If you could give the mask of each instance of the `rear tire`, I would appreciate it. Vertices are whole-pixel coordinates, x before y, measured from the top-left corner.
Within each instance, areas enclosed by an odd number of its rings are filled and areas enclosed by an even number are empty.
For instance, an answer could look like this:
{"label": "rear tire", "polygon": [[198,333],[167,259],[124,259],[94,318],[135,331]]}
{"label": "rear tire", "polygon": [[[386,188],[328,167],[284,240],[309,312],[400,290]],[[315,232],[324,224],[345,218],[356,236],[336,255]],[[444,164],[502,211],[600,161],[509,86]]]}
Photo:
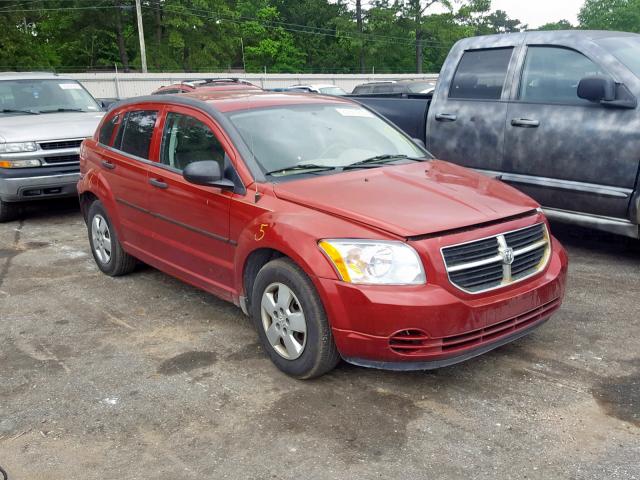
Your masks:
{"label": "rear tire", "polygon": [[94,259],[99,269],[104,273],[110,276],[119,276],[127,274],[134,270],[137,260],[132,256],[125,252],[118,240],[117,234],[101,202],[96,200],[89,207],[87,218],[88,235],[91,248]]}
{"label": "rear tire", "polygon": [[0,201],[0,222],[6,222],[14,220],[17,218],[19,211],[19,205],[15,203]]}
{"label": "rear tire", "polygon": [[302,269],[289,259],[279,258],[268,262],[257,274],[251,298],[251,316],[259,335],[261,342],[274,364],[286,374],[299,379],[308,379],[320,376],[332,370],[341,359],[334,342],[332,332],[320,298],[312,282]]}

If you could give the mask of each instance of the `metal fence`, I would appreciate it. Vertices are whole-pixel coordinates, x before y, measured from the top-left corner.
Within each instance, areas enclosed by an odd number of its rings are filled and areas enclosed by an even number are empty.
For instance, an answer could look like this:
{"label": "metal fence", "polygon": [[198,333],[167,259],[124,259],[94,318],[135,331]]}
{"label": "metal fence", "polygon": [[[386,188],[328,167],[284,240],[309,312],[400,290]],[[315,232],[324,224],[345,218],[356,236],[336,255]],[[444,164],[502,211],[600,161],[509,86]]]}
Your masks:
{"label": "metal fence", "polygon": [[349,92],[357,85],[365,82],[387,80],[414,79],[418,78],[433,80],[437,79],[438,74],[255,74],[195,73],[150,73],[146,74],[136,73],[75,73],[63,75],[80,81],[95,97],[104,98],[125,98],[149,94],[156,89],[162,86],[190,79],[209,78],[227,78],[231,77],[243,79],[265,88],[287,87],[296,84],[333,84]]}

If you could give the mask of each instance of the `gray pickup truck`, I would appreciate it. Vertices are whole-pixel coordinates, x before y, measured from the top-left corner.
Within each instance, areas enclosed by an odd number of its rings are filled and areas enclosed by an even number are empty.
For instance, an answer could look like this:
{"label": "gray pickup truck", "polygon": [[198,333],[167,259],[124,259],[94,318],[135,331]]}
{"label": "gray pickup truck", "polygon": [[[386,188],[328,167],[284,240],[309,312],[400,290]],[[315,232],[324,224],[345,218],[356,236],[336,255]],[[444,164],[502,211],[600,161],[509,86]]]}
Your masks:
{"label": "gray pickup truck", "polygon": [[640,35],[615,32],[577,31],[531,32],[468,38],[456,43],[445,62],[432,98],[410,95],[356,96],[352,97],[384,115],[414,137],[422,140],[436,157],[479,170],[513,185],[539,201],[549,218],[638,238],[640,218],[640,113],[637,100],[640,96]]}
{"label": "gray pickup truck", "polygon": [[48,73],[0,73],[0,223],[15,218],[20,202],[77,195],[76,186],[79,176],[79,148],[82,141],[93,134],[104,113],[101,105],[75,80]]}

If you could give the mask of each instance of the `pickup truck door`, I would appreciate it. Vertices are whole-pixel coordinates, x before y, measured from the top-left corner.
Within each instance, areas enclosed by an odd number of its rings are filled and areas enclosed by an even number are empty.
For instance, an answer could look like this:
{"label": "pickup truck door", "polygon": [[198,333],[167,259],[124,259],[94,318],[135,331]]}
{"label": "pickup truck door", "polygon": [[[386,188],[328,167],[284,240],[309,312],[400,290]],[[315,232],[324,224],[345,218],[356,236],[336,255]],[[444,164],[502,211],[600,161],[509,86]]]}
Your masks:
{"label": "pickup truck door", "polygon": [[450,161],[467,167],[491,170],[498,170],[501,164],[504,145],[504,128],[509,96],[507,79],[515,64],[513,60],[516,47],[506,46],[497,48],[488,48],[454,53],[441,73],[439,83],[428,113],[427,130],[428,148],[436,158]]}
{"label": "pickup truck door", "polygon": [[609,108],[577,97],[577,85],[582,78],[595,75],[611,75],[594,60],[574,49],[551,45],[529,45],[520,60],[522,65],[519,86],[512,91],[513,98],[508,107],[502,179],[533,197],[545,207],[550,208],[617,218],[626,218],[632,192],[638,171],[640,155],[640,119],[635,109]]}
{"label": "pickup truck door", "polygon": [[153,216],[153,234],[154,238],[152,255],[160,268],[190,283],[226,299],[231,299],[234,265],[235,243],[229,239],[230,224],[230,209],[233,193],[216,187],[202,186],[187,182],[182,175],[183,169],[191,162],[213,160],[220,162],[222,171],[229,172],[230,164],[226,151],[230,151],[229,144],[221,133],[221,129],[202,113],[187,107],[169,106],[161,121],[162,137],[160,141],[158,160],[149,167],[148,182],[152,189],[148,207]]}

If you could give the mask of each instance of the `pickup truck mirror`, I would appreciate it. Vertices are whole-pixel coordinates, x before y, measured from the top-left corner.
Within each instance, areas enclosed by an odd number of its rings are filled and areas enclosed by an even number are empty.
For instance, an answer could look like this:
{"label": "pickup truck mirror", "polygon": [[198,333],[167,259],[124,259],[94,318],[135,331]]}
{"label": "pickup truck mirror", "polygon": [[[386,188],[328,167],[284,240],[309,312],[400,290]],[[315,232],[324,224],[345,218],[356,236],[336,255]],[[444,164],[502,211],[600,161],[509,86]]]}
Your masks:
{"label": "pickup truck mirror", "polygon": [[586,77],[579,81],[577,92],[578,97],[594,102],[599,102],[604,101],[608,102],[616,100],[616,83],[609,77],[596,76],[594,77]]}
{"label": "pickup truck mirror", "polygon": [[189,182],[198,185],[211,186],[219,188],[223,190],[234,190],[235,186],[231,180],[223,178],[219,163],[215,161],[197,161],[187,165],[183,171],[183,178]]}

